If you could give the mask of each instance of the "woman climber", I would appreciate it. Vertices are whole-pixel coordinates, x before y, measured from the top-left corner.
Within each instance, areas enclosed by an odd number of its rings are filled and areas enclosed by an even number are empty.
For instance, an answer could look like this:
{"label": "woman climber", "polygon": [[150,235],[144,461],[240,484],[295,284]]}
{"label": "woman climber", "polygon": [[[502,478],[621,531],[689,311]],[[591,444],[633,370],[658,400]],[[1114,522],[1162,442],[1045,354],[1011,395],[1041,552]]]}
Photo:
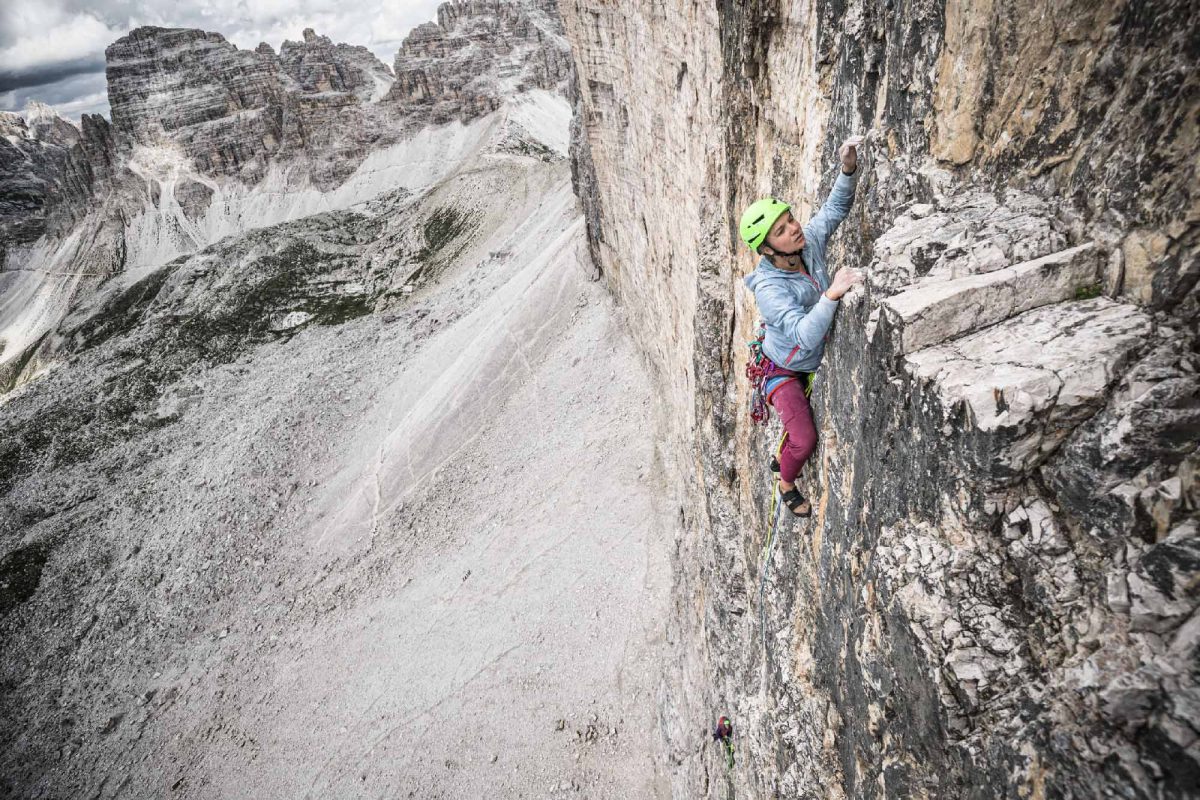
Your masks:
{"label": "woman climber", "polygon": [[782,502],[797,516],[810,516],[811,504],[800,493],[795,483],[801,469],[814,450],[818,439],[806,393],[823,354],[827,332],[842,296],[863,276],[851,268],[840,269],[831,281],[826,263],[826,243],[851,208],[857,179],[857,148],[863,143],[863,136],[851,136],[838,149],[842,167],[827,201],[805,227],[792,216],[789,205],[770,197],[757,200],[743,213],[739,227],[742,239],[763,258],[744,282],[754,293],[765,331],[761,338],[761,392],[766,401],[776,409],[786,430],[778,464]]}

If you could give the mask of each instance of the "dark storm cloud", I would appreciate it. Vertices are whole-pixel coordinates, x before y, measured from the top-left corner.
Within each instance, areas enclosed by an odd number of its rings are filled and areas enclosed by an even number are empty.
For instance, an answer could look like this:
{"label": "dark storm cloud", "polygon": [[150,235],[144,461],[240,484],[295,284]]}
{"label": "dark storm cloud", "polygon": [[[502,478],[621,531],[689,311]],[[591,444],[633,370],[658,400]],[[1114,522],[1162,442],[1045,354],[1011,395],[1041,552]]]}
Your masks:
{"label": "dark storm cloud", "polygon": [[105,65],[102,53],[100,57],[90,56],[70,61],[48,64],[19,71],[0,71],[0,93],[27,87],[36,87],[59,82],[71,76],[92,73],[103,73]]}
{"label": "dark storm cloud", "polygon": [[105,73],[101,71],[70,76],[55,82],[33,86],[17,88],[0,94],[0,106],[3,110],[18,111],[24,109],[29,101],[38,101],[54,107],[63,116],[76,120],[84,113],[100,113],[108,117],[109,111]]}

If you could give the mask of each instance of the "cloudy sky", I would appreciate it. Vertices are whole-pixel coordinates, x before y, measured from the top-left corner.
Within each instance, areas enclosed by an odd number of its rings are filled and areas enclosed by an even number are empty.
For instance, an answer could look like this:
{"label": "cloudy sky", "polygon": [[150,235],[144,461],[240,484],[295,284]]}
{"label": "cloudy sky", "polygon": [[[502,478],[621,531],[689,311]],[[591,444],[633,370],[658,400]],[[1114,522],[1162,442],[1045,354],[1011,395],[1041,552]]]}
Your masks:
{"label": "cloudy sky", "polygon": [[240,48],[252,48],[264,40],[277,50],[285,39],[300,40],[303,28],[310,27],[335,41],[367,46],[389,66],[402,39],[417,24],[435,19],[440,0],[356,0],[350,13],[336,0],[166,0],[0,0],[0,110],[21,111],[29,99],[48,103],[76,121],[82,113],[108,113],[104,67],[104,48],[133,28],[145,25],[198,28],[219,33]]}

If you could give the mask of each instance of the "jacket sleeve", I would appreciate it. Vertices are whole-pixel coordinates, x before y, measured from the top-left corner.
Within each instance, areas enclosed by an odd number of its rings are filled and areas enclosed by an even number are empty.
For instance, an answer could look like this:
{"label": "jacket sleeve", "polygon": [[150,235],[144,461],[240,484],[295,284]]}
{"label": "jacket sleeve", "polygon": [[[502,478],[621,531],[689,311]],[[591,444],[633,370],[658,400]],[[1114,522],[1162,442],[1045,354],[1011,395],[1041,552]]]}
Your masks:
{"label": "jacket sleeve", "polygon": [[827,241],[850,210],[854,197],[859,172],[857,168],[853,174],[847,175],[838,167],[838,175],[830,194],[823,206],[804,228],[805,240],[824,253]]}
{"label": "jacket sleeve", "polygon": [[768,323],[784,331],[794,346],[798,344],[801,351],[811,351],[817,347],[828,330],[839,303],[822,293],[818,302],[810,308],[805,308],[799,304],[795,296],[784,287],[769,284],[759,288],[756,294],[756,300],[760,313]]}

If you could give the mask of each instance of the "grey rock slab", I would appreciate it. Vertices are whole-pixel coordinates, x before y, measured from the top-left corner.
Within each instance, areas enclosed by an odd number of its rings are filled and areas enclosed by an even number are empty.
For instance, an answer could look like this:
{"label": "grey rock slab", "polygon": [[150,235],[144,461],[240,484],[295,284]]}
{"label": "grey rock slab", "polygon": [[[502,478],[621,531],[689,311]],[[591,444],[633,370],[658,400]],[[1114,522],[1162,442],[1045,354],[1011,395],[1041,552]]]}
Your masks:
{"label": "grey rock slab", "polygon": [[1067,242],[1065,235],[1054,227],[1051,207],[1041,199],[1016,191],[1008,192],[1003,203],[988,191],[971,190],[945,198],[935,212],[930,204],[915,204],[897,217],[891,227],[880,235],[873,245],[873,258],[867,278],[871,286],[889,295],[912,287],[995,271],[1065,249]]}
{"label": "grey rock slab", "polygon": [[1094,411],[1120,369],[1150,333],[1151,319],[1135,306],[1115,303],[1103,297],[1035,309],[952,342],[920,350],[905,357],[908,369],[918,379],[931,385],[947,416],[959,405],[968,409],[970,427],[983,433],[1003,435],[1009,441],[998,444],[993,456],[997,463],[1016,471],[1037,464],[1045,448],[1055,447],[1074,425]]}
{"label": "grey rock slab", "polygon": [[883,300],[884,317],[899,334],[895,338],[904,353],[912,352],[980,329],[1034,308],[1072,299],[1078,291],[1096,285],[1099,267],[1095,243],[1089,243],[1009,267],[937,283],[920,285]]}

